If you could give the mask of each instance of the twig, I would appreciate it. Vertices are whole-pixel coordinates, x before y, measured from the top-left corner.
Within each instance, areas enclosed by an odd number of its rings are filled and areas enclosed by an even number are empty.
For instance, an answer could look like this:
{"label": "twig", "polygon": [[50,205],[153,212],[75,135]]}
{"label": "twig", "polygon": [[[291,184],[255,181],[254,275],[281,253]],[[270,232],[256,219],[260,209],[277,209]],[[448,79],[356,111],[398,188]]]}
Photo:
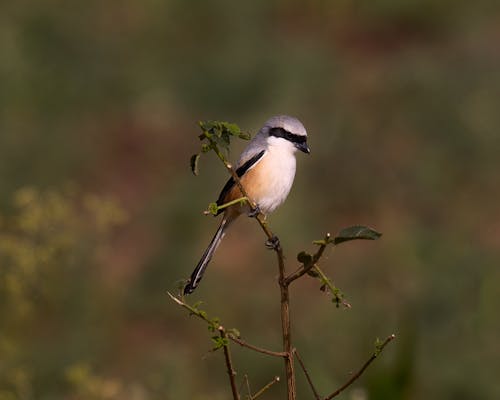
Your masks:
{"label": "twig", "polygon": [[[238,391],[235,380],[236,372],[233,367],[229,346],[224,343],[223,348],[227,370],[231,386],[233,397],[234,400],[240,400]],[[223,341],[227,340],[225,329],[221,326],[219,326],[219,335]]]}
{"label": "twig", "polygon": [[236,373],[233,367],[230,350],[228,344],[228,337],[225,328],[221,325],[217,324],[218,319],[210,319],[203,310],[199,310],[196,306],[192,306],[184,302],[183,298],[179,298],[167,292],[171,299],[184,308],[188,310],[191,314],[196,316],[208,323],[210,330],[218,330],[222,342],[222,346],[217,346],[216,349],[222,347],[223,349],[224,355],[233,396],[233,400],[240,400],[240,399],[235,379]]}
{"label": "twig", "polygon": [[385,346],[395,338],[394,333],[385,339],[385,341],[381,345],[377,346],[377,349],[357,373],[354,374],[347,382],[334,392],[325,398],[324,400],[330,400],[338,395],[358,379],[372,362],[374,361],[383,350]]}
{"label": "twig", "polygon": [[243,203],[248,201],[248,197],[241,197],[239,198],[238,198],[223,204],[219,206],[215,203],[211,203],[210,206],[213,204],[214,206],[214,210],[210,207],[209,206],[209,210],[205,210],[203,213],[206,215],[214,214],[215,216],[221,210],[222,210],[238,203],[243,204]]}
{"label": "twig", "polygon": [[255,400],[271,387],[271,386],[280,381],[280,378],[277,376],[275,376],[272,381],[267,384],[256,393],[252,396],[251,395],[251,400]]}
{"label": "twig", "polygon": [[286,357],[288,353],[282,352],[277,352],[258,347],[254,345],[248,343],[233,335],[229,333],[227,337],[231,340],[243,347],[245,347],[260,353],[272,356],[279,357]]}
{"label": "twig", "polygon": [[182,307],[190,311],[190,314],[195,315],[209,323],[211,322],[206,315],[196,308],[188,304],[184,301],[182,297],[180,298],[173,295],[169,292],[167,291],[168,296],[175,302]]}
{"label": "twig", "polygon": [[332,282],[316,264],[313,269],[319,276],[321,281],[329,289],[333,296],[337,306],[338,307],[340,303],[346,308],[351,308],[351,304],[346,301],[343,294]]}
{"label": "twig", "polygon": [[247,374],[244,374],[243,381],[240,386],[239,391],[240,392],[241,392],[244,385],[246,386],[247,394],[246,398],[249,399],[251,399],[251,392],[249,380]]}
{"label": "twig", "polygon": [[325,237],[317,251],[313,256],[310,261],[305,264],[300,268],[296,271],[288,276],[285,280],[287,284],[291,283],[302,276],[307,273],[313,268],[323,255],[325,249],[330,242],[330,233],[326,233]]}
{"label": "twig", "polygon": [[307,370],[297,350],[295,348],[294,353],[302,369],[311,388],[316,399],[317,400],[321,400],[321,396],[318,393]]}

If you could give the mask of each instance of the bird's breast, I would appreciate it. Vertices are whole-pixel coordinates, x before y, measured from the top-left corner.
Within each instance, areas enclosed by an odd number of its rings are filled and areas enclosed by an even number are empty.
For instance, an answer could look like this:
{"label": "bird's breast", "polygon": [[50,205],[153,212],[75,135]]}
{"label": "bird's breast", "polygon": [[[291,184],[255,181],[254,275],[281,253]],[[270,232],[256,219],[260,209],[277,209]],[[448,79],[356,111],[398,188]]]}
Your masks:
{"label": "bird's breast", "polygon": [[250,198],[256,202],[264,214],[270,213],[283,203],[289,194],[294,179],[296,167],[296,163],[294,155],[280,150],[271,148],[266,153],[259,162],[242,177],[242,183]]}

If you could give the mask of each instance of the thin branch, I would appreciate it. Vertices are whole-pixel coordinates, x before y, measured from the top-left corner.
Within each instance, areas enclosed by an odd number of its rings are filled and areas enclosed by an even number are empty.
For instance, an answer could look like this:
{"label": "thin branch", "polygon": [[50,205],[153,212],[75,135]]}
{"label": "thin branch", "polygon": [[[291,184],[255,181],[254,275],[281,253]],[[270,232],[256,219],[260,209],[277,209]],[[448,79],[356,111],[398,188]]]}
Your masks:
{"label": "thin branch", "polygon": [[271,386],[280,381],[280,380],[279,376],[275,376],[272,381],[267,384],[256,393],[252,396],[251,395],[251,400],[255,400],[271,387]]}
{"label": "thin branch", "polygon": [[[171,299],[179,305],[188,310],[192,316],[194,315],[208,323],[210,329],[217,330],[223,342],[222,348],[223,348],[227,370],[231,385],[234,400],[239,400],[239,391],[236,386],[235,377],[236,373],[233,367],[230,350],[226,340],[231,340],[243,347],[245,347],[260,353],[276,357],[282,357],[288,359],[290,353],[284,352],[276,352],[255,346],[244,341],[235,336],[235,334],[230,331],[226,331],[224,327],[218,323],[218,319],[210,319],[204,311],[200,310],[195,306],[192,306],[186,303],[183,298],[179,298],[167,292]],[[260,394],[273,384],[279,380],[279,378],[275,378],[272,382],[258,392]],[[252,399],[256,397],[251,397]]]}
{"label": "thin branch", "polygon": [[346,308],[351,308],[351,304],[344,299],[344,295],[333,283],[324,273],[319,267],[320,266],[315,265],[313,269],[318,275],[323,284],[329,289],[333,296],[337,307],[341,304]]}
{"label": "thin branch", "polygon": [[385,340],[381,345],[377,346],[376,350],[363,366],[362,366],[360,370],[351,377],[347,382],[334,392],[325,398],[324,400],[330,400],[338,395],[357,380],[363,373],[367,368],[378,356],[383,350],[388,343],[395,339],[395,335],[393,334],[388,337]]}
{"label": "thin branch", "polygon": [[210,320],[205,313],[190,305],[183,300],[183,297],[180,298],[173,295],[169,292],[167,290],[167,293],[172,300],[182,307],[188,310],[192,316],[193,314],[211,325],[214,323]]}
{"label": "thin branch", "polygon": [[286,357],[288,353],[282,352],[277,352],[258,347],[254,345],[248,343],[233,335],[229,333],[227,336],[228,338],[241,346],[255,351],[264,354],[277,357]]}
{"label": "thin branch", "polygon": [[317,400],[321,400],[321,397],[317,391],[307,370],[297,350],[295,349],[294,353],[302,369],[311,388],[316,399]]}
{"label": "thin branch", "polygon": [[[228,345],[224,343],[223,348],[228,375],[230,381],[233,397],[234,400],[240,400],[240,398],[236,384],[235,375],[236,377],[236,372],[233,367],[230,350]],[[222,326],[219,326],[219,334],[223,341],[227,340],[227,336],[225,330]]]}
{"label": "thin branch", "polygon": [[215,216],[221,210],[222,210],[236,204],[242,204],[249,201],[247,197],[241,197],[239,198],[238,198],[223,204],[219,206],[218,207],[216,203],[211,203],[210,205],[214,204],[214,209],[212,213],[212,207],[209,207],[209,210],[205,210],[203,213],[206,215],[214,214]]}
{"label": "thin branch", "polygon": [[285,281],[288,285],[294,281],[310,271],[317,263],[323,255],[325,249],[330,242],[330,233],[325,234],[325,238],[320,245],[317,251],[313,256],[310,261],[305,264],[293,273],[286,277]]}
{"label": "thin branch", "polygon": [[244,385],[246,386],[247,394],[246,398],[250,400],[252,396],[251,393],[250,385],[249,381],[248,376],[247,374],[244,374],[243,380],[238,391],[241,392]]}

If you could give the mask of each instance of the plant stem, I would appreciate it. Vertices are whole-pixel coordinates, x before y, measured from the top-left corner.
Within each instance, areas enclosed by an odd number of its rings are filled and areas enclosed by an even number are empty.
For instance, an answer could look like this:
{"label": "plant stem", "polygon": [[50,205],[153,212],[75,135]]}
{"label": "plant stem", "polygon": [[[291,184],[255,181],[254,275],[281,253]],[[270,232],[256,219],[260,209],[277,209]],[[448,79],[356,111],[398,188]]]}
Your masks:
{"label": "plant stem", "polygon": [[240,339],[229,333],[228,338],[243,347],[245,347],[260,353],[272,356],[279,357],[285,357],[288,355],[284,352],[277,352],[265,349],[248,343]]}
{"label": "plant stem", "polygon": [[317,391],[307,370],[297,350],[295,350],[294,353],[304,373],[314,395],[316,400],[321,400],[321,397]]}
{"label": "plant stem", "polygon": [[293,358],[291,335],[291,328],[289,304],[289,286],[285,279],[285,269],[282,249],[280,244],[278,243],[275,250],[278,258],[279,272],[279,282],[281,298],[281,317],[282,327],[283,349],[286,354],[285,361],[285,369],[287,381],[287,390],[288,400],[296,400],[296,387]]}
{"label": "plant stem", "polygon": [[279,382],[280,379],[277,375],[272,381],[267,384],[256,393],[254,394],[256,395],[251,396],[251,400],[255,400],[271,387],[271,386],[277,382]]}
{"label": "plant stem", "polygon": [[[241,197],[226,203],[222,204],[222,205],[217,207],[217,211],[219,211],[231,206],[235,204],[241,203],[248,202],[248,198],[246,197]],[[205,211],[205,214],[210,214],[210,211]]]}
{"label": "plant stem", "polygon": [[386,345],[394,339],[395,339],[395,335],[393,334],[388,337],[385,340],[365,363],[358,372],[353,375],[347,382],[334,392],[325,398],[324,400],[330,400],[338,395],[358,379],[363,373],[366,369],[380,354]]}
{"label": "plant stem", "polygon": [[[233,398],[235,400],[240,400],[238,391],[235,380],[236,372],[233,367],[232,362],[229,346],[226,343],[223,348],[227,370],[231,386]],[[223,340],[228,338],[227,337],[225,330],[221,325],[219,331],[220,336]]]}
{"label": "plant stem", "polygon": [[329,243],[330,237],[330,232],[325,235],[324,243],[321,244],[317,251],[312,258],[310,262],[304,265],[285,279],[287,284],[289,284],[302,276],[307,273],[313,268],[323,255],[324,251]]}

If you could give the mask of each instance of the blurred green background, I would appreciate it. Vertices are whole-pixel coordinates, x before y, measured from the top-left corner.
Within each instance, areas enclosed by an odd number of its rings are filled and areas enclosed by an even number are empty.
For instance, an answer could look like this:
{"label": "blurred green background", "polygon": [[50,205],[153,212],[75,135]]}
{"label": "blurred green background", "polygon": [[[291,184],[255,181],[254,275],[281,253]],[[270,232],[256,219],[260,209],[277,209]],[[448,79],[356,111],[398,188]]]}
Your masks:
{"label": "blurred green background", "polygon": [[[348,310],[336,309],[309,277],[292,286],[293,337],[321,393],[331,392],[365,361],[373,349],[374,339],[395,333],[397,337],[361,379],[338,398],[345,399],[500,399],[499,363],[500,241],[500,23],[498,2],[478,1],[252,1],[43,1],[25,0],[0,4],[0,399],[228,399],[230,394],[221,353],[212,353],[207,328],[170,301],[165,291],[175,291],[178,280],[188,277],[219,222],[201,214],[228,177],[214,157],[201,157],[201,177],[192,177],[188,158],[199,148],[197,120],[212,119],[231,121],[254,134],[269,116],[284,113],[299,117],[309,131],[311,156],[298,155],[298,173],[289,201],[270,218],[272,229],[281,237],[290,268],[296,268],[295,255],[301,250],[314,251],[313,240],[352,224],[368,224],[385,233],[380,241],[346,243],[327,255],[322,265],[353,306]],[[200,288],[190,299],[204,301],[203,308],[230,327],[238,327],[247,341],[278,351],[281,343],[275,257],[263,247],[264,237],[255,223],[243,219],[236,224],[219,249]],[[247,373],[254,391],[282,372],[282,362],[234,348],[239,380]],[[268,391],[264,398],[284,399],[284,381]],[[299,398],[312,398],[304,378],[298,370]],[[231,156],[235,159],[245,143],[235,143]]]}

